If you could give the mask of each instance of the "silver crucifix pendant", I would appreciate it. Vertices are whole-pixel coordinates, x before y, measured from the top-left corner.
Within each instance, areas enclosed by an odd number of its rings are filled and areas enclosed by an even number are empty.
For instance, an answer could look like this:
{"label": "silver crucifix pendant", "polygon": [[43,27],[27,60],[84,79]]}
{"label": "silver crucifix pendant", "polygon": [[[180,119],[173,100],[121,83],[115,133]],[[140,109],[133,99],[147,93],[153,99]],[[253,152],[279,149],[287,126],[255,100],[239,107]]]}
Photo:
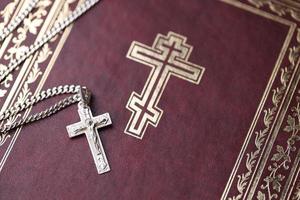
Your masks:
{"label": "silver crucifix pendant", "polygon": [[108,113],[103,114],[95,117],[93,117],[89,106],[86,104],[89,100],[90,96],[86,89],[84,87],[80,92],[81,97],[82,101],[78,103],[78,111],[81,121],[77,123],[70,125],[66,127],[68,132],[69,137],[71,138],[75,137],[79,135],[85,134],[91,151],[93,156],[94,161],[99,175],[110,171],[110,167],[101,141],[98,133],[97,129],[105,127],[112,124],[111,118]]}

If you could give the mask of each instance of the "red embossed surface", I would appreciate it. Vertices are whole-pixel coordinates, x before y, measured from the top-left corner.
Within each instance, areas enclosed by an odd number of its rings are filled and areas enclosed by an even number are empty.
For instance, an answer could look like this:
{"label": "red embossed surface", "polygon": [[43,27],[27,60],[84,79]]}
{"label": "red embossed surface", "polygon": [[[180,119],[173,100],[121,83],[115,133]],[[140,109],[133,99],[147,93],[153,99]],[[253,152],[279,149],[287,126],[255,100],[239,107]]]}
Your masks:
{"label": "red embossed surface", "polygon": [[[62,84],[78,84],[87,86],[92,92],[93,96],[91,107],[94,116],[109,111],[113,122],[112,126],[99,131],[112,171],[101,176],[97,174],[85,136],[69,140],[65,126],[80,120],[75,105],[45,120],[24,127],[16,141],[0,173],[0,199],[220,199],[225,189],[250,127],[276,65],[290,29],[288,25],[269,19],[251,11],[223,2],[206,0],[202,1],[192,0],[185,2],[178,0],[149,0],[145,1],[133,0],[126,1],[116,0],[111,1],[105,0],[76,22],[43,87],[45,89]],[[193,84],[185,80],[172,76],[169,80],[158,104],[164,112],[157,127],[149,125],[142,140],[137,139],[124,133],[125,128],[130,118],[131,112],[125,108],[132,92],[141,93],[150,72],[150,67],[127,58],[126,55],[132,42],[137,41],[151,47],[158,33],[167,35],[170,30],[187,38],[187,43],[194,47],[188,61],[206,68],[199,84]],[[226,197],[231,197],[238,194],[235,177],[229,193]],[[57,99],[34,107],[34,112],[46,108]],[[275,77],[274,84],[280,85],[280,71]],[[288,53],[284,52],[283,64],[288,64]],[[271,104],[271,93],[267,97],[266,104]],[[296,42],[293,36],[290,46]]]}

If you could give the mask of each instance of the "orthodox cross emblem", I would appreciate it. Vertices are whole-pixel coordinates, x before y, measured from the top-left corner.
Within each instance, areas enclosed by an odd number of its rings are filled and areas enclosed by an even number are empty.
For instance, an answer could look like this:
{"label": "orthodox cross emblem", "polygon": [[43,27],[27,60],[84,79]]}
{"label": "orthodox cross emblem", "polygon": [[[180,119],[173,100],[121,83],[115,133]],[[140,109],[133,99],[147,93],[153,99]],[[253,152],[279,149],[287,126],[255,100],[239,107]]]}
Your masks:
{"label": "orthodox cross emblem", "polygon": [[187,38],[172,32],[169,32],[167,36],[158,34],[152,46],[148,46],[138,42],[134,41],[131,46],[127,54],[127,58],[148,66],[152,68],[141,94],[134,92],[131,95],[126,107],[132,113],[125,130],[125,133],[137,138],[142,139],[148,125],[150,124],[156,128],[164,111],[158,107],[158,104],[170,77],[173,76],[180,78],[195,84],[199,84],[205,69],[204,67],[192,63],[188,61],[193,48],[192,46],[186,43]]}
{"label": "orthodox cross emblem", "polygon": [[112,124],[111,118],[108,113],[103,114],[95,117],[94,118],[92,114],[89,106],[84,102],[80,102],[78,105],[78,111],[81,121],[77,123],[67,126],[67,131],[70,138],[72,138],[80,135],[85,134],[96,166],[98,174],[102,174],[106,172],[110,171],[110,167],[107,158],[101,141],[98,133],[97,129],[105,127]]}

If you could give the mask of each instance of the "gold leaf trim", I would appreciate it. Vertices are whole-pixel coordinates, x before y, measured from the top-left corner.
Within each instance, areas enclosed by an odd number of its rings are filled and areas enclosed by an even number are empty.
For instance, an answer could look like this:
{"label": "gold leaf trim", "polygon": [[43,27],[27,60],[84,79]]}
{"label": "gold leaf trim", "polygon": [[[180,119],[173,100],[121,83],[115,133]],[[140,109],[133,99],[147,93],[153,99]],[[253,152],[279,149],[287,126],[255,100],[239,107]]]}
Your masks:
{"label": "gold leaf trim", "polygon": [[282,16],[289,14],[292,18],[298,21],[300,21],[300,4],[296,2],[289,2],[281,0],[248,0],[248,2],[259,8],[263,7],[264,5],[268,5],[271,11],[272,11],[277,14],[277,15]]}
{"label": "gold leaf trim", "polygon": [[[14,59],[19,59],[28,48],[27,46],[21,44],[23,44],[23,43],[26,39],[29,33],[36,35],[37,33],[37,28],[41,26],[44,21],[43,17],[47,15],[47,7],[51,5],[51,1],[47,0],[43,0],[38,3],[37,8],[34,12],[29,14],[22,25],[22,26],[17,29],[17,34],[12,40],[13,46],[9,49],[7,50],[7,54],[4,55],[4,59],[9,61],[10,62]],[[0,94],[0,98],[5,96],[9,87],[10,87],[10,83],[14,80],[13,75],[14,74],[10,74],[3,83],[1,83],[2,88],[0,89],[1,93]],[[2,66],[3,69],[7,68],[7,66]],[[0,71],[1,73],[1,68]]]}
{"label": "gold leaf trim", "polygon": [[[272,98],[272,107],[268,108],[264,110],[264,118],[263,122],[264,124],[264,128],[255,132],[256,137],[255,138],[255,150],[248,153],[246,155],[247,158],[245,163],[247,171],[238,175],[237,176],[237,186],[238,194],[227,199],[229,200],[240,200],[244,195],[245,190],[248,184],[249,184],[249,180],[252,174],[253,174],[253,170],[257,161],[258,156],[261,152],[263,144],[265,141],[267,134],[270,130],[271,125],[274,121],[274,117],[279,107],[279,103],[281,102],[283,95],[287,87],[287,83],[288,83],[290,79],[294,68],[295,68],[296,62],[299,58],[300,52],[300,45],[293,47],[289,49],[289,59],[290,65],[281,69],[281,73],[280,82],[281,85],[272,90],[273,93]],[[264,199],[263,193],[259,193],[258,196],[259,198]],[[298,29],[297,38],[298,40],[300,37],[300,29]],[[300,43],[300,39],[296,42]]]}
{"label": "gold leaf trim", "polygon": [[13,14],[15,10],[17,5],[19,2],[19,0],[14,0],[14,1],[6,5],[6,6],[0,13],[0,15],[3,20],[0,24],[0,29],[3,29],[8,23],[10,21],[11,17]]}
{"label": "gold leaf trim", "polygon": [[300,200],[300,184],[298,184],[296,188],[296,190],[293,195],[292,200]]}
{"label": "gold leaf trim", "polygon": [[[31,70],[28,75],[26,80],[23,85],[21,91],[18,96],[17,99],[16,103],[21,104],[25,102],[32,94],[31,90],[30,85],[34,83],[39,79],[37,78],[43,74],[43,73],[41,69],[40,68],[40,64],[44,63],[49,57],[49,56],[53,54],[53,52],[49,46],[49,44],[45,44],[42,49],[38,52],[38,55],[36,61],[35,61]],[[59,16],[64,18],[65,17],[69,14],[70,10],[70,4],[76,1],[72,0],[68,0],[64,5],[62,10],[60,11]],[[0,148],[6,142],[8,137],[10,137],[10,135],[6,133],[1,135],[0,136]],[[39,3],[46,2],[45,4],[42,4],[43,10],[47,4],[48,7],[50,4],[52,2],[47,0],[46,1],[42,1]],[[13,116],[14,118],[13,119],[14,121],[18,119],[22,115],[16,115],[18,116]],[[56,37],[50,41],[51,43],[55,42],[55,40],[59,38],[57,37]],[[7,124],[9,124],[12,119],[8,119],[6,123]],[[1,65],[0,67],[0,74],[1,72]],[[42,12],[40,11],[42,10],[38,11],[36,12]],[[26,39],[25,37],[23,41]]]}
{"label": "gold leaf trim", "polygon": [[285,171],[290,168],[289,163],[291,163],[291,153],[297,151],[297,146],[296,144],[300,139],[299,133],[300,129],[300,96],[296,97],[297,105],[291,108],[292,115],[288,115],[287,124],[284,129],[284,133],[291,134],[287,141],[286,147],[279,145],[276,146],[276,151],[271,158],[272,164],[268,166],[269,174],[263,179],[265,183],[259,187],[263,190],[259,191],[258,200],[262,200],[261,195],[267,196],[269,200],[276,199],[281,191],[282,184],[281,183],[285,178],[285,176],[277,171],[281,170]]}

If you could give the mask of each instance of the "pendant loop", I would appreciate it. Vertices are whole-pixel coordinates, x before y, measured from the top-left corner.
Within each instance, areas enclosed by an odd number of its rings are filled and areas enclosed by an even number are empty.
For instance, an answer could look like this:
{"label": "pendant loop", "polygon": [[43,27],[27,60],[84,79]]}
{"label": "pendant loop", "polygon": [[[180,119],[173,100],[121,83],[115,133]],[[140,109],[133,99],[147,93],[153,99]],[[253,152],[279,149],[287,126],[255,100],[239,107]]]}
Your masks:
{"label": "pendant loop", "polygon": [[88,106],[91,98],[91,92],[85,87],[81,87],[78,91],[79,97],[80,99],[79,106],[86,107]]}

